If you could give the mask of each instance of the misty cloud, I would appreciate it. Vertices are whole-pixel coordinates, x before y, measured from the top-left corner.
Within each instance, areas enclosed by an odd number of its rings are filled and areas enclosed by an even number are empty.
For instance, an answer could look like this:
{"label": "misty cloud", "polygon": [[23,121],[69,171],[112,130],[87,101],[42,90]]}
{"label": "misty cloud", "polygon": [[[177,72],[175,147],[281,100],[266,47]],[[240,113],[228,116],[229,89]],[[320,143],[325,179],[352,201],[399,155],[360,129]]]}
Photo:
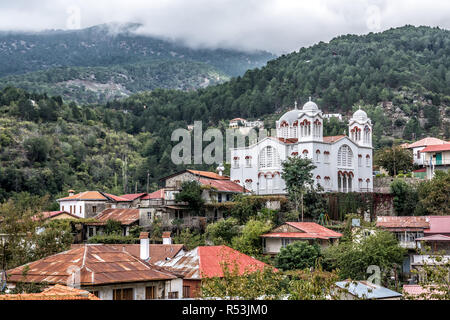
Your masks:
{"label": "misty cloud", "polygon": [[[78,25],[82,28],[109,22],[137,22],[143,25],[137,32],[182,41],[191,46],[198,47],[223,47],[245,49],[265,49],[276,53],[289,52],[322,41],[327,41],[336,36],[343,34],[362,34],[372,31],[376,32],[407,24],[435,26],[450,29],[450,0],[363,0],[359,1],[341,0],[318,0],[314,1],[290,0],[132,0],[125,1],[109,0],[86,1],[82,0],[42,0],[38,1],[16,0],[12,2],[0,2],[0,30],[25,30],[66,29]],[[79,18],[73,16],[79,11]]]}

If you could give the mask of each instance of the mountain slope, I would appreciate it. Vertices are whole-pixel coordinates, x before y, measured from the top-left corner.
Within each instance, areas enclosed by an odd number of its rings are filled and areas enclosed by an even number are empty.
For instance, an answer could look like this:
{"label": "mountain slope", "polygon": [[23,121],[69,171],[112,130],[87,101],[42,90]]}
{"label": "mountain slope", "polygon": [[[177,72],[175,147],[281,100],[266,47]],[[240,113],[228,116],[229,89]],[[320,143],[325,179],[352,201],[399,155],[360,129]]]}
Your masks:
{"label": "mountain slope", "polygon": [[[119,188],[128,192],[145,191],[148,171],[151,183],[156,184],[160,178],[183,168],[171,163],[172,131],[203,120],[203,129],[213,125],[223,129],[229,125],[225,120],[237,117],[252,118],[261,117],[276,118],[297,100],[301,104],[311,95],[325,112],[340,112],[348,117],[359,104],[367,111],[374,124],[374,144],[375,150],[393,143],[394,138],[400,141],[431,135],[446,139],[450,138],[450,31],[432,28],[406,26],[381,33],[362,36],[344,36],[334,39],[328,44],[322,43],[276,59],[263,68],[247,71],[243,77],[232,78],[229,82],[192,91],[166,90],[160,89],[133,95],[125,99],[112,101],[104,105],[96,104],[80,107],[73,103],[63,103],[62,99],[27,93],[11,88],[0,91],[0,196],[8,197],[13,192],[26,191],[41,194],[48,192],[54,194],[75,186],[76,190],[101,188],[112,193]],[[325,122],[324,129],[329,134],[339,134],[347,127]],[[204,165],[201,169],[213,169],[217,166]],[[122,142],[128,147],[122,149]]]}
{"label": "mountain slope", "polygon": [[[229,77],[241,75],[248,69],[262,66],[275,56],[266,52],[241,52],[236,50],[216,49],[193,49],[181,44],[136,33],[141,25],[135,24],[118,25],[108,24],[75,31],[49,31],[37,33],[0,33],[0,87],[11,85],[30,90],[47,91],[80,102],[105,102],[109,99],[156,88],[168,88],[185,90],[197,88],[226,81]],[[66,91],[68,85],[54,82],[54,78],[61,77],[60,72],[73,90]],[[87,79],[79,74],[98,80],[84,86]],[[133,82],[124,89],[123,85],[129,76]]]}

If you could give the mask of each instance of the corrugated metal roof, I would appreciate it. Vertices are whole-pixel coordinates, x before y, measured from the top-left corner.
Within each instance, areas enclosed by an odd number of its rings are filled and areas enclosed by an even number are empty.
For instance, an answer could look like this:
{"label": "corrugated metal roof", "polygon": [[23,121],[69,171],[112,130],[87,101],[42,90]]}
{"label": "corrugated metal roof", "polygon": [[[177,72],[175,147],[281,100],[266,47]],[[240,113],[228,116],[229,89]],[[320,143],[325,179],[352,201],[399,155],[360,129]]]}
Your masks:
{"label": "corrugated metal roof", "polygon": [[75,219],[79,219],[79,217],[77,216],[64,211],[54,211],[50,212],[43,212],[38,215],[33,216],[32,218],[34,221],[41,220],[45,220],[53,218],[63,214],[65,214]]}
{"label": "corrugated metal roof", "polygon": [[127,200],[133,201],[137,199],[146,195],[146,193],[139,193],[135,194],[129,194],[121,195],[120,198],[129,199]]}
{"label": "corrugated metal roof", "polygon": [[223,277],[223,268],[224,264],[228,264],[230,269],[232,269],[236,266],[240,275],[249,272],[253,272],[258,270],[262,270],[266,267],[272,267],[258,260],[226,246],[201,246],[169,261],[156,263],[161,266],[170,271],[181,275],[186,279],[199,280],[203,278],[218,277]]}
{"label": "corrugated metal roof", "polygon": [[210,179],[221,180],[229,180],[229,177],[224,176],[220,176],[219,174],[213,172],[205,171],[192,170],[188,169],[187,171],[195,175],[202,176],[200,177],[205,177]]}
{"label": "corrugated metal roof", "polygon": [[424,236],[426,237],[417,238],[416,241],[450,241],[450,237],[445,235],[437,234],[438,235]]}
{"label": "corrugated metal roof", "polygon": [[396,229],[407,229],[412,228],[419,229],[425,229],[429,227],[429,219],[424,216],[377,216],[377,222],[376,226],[381,228]]}
{"label": "corrugated metal roof", "polygon": [[347,291],[351,294],[359,298],[366,299],[381,299],[401,297],[402,294],[381,286],[371,283],[367,281],[356,281],[346,280],[335,283],[338,287]]}
{"label": "corrugated metal roof", "polygon": [[[71,274],[72,267],[79,268],[80,272],[80,284],[85,286],[90,285],[98,285],[163,280],[167,280],[177,278],[173,274],[145,262],[129,253],[124,250],[120,250],[110,245],[88,244],[82,246],[73,248],[65,252],[50,256],[45,258],[8,271],[8,281],[13,283],[21,281],[26,282],[46,282],[50,284],[65,284]],[[29,266],[29,270],[26,276],[26,280],[23,279],[22,273],[25,266]]]}
{"label": "corrugated metal roof", "polygon": [[229,180],[215,180],[199,178],[199,183],[203,185],[214,187],[217,190],[223,192],[241,193],[245,192],[246,193],[250,192],[240,185],[236,183]]}
{"label": "corrugated metal roof", "polygon": [[[139,220],[139,209],[119,209],[107,209],[103,211],[94,218],[101,223],[99,224],[106,224],[108,220],[112,220],[119,221],[123,225],[129,225],[134,223]],[[98,225],[99,223],[94,222],[92,223],[87,223],[87,225]]]}

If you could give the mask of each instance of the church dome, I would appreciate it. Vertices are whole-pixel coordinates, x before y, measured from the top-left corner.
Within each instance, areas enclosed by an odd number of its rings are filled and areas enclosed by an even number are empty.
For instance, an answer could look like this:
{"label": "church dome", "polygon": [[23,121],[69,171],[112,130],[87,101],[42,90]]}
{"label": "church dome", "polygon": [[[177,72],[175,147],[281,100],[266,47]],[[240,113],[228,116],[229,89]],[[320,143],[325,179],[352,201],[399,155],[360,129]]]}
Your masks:
{"label": "church dome", "polygon": [[353,119],[363,122],[365,122],[368,118],[367,113],[364,111],[360,109],[353,114]]}
{"label": "church dome", "polygon": [[300,110],[296,109],[289,111],[282,116],[279,120],[280,125],[283,121],[285,121],[290,125],[291,125],[299,118]]}
{"label": "church dome", "polygon": [[307,102],[303,107],[303,111],[318,111],[319,109],[317,105],[317,104],[310,100],[310,101]]}

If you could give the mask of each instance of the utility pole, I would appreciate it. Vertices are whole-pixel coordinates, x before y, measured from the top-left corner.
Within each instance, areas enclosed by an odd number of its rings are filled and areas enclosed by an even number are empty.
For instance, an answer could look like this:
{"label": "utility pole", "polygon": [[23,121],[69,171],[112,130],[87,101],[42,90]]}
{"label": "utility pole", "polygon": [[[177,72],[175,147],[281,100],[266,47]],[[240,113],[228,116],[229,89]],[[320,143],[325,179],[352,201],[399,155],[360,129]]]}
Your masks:
{"label": "utility pole", "polygon": [[146,192],[149,193],[149,180],[150,174],[148,169],[147,174],[147,179]]}

